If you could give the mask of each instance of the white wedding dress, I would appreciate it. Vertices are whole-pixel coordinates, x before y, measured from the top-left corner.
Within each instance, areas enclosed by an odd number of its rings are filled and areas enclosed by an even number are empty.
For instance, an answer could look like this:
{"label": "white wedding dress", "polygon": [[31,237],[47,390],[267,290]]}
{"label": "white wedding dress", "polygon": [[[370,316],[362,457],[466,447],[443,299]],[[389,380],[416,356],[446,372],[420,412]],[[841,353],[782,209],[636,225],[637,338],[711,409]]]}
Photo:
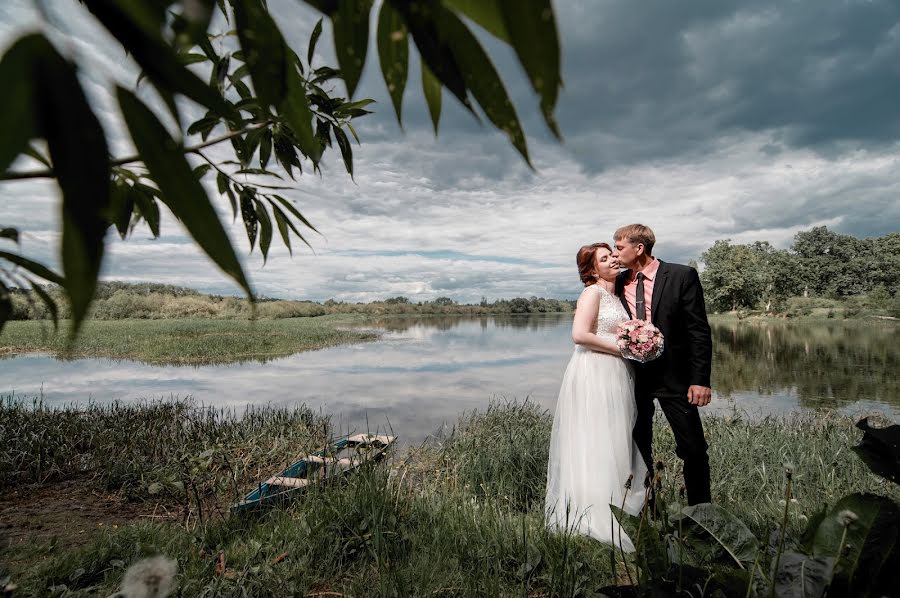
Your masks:
{"label": "white wedding dress", "polygon": [[[644,486],[647,468],[632,437],[636,416],[633,367],[623,358],[577,346],[564,374],[554,417],[549,457],[545,511],[547,525],[556,529],[568,529],[633,552],[634,546],[613,516],[608,504],[615,505],[632,514],[638,514],[643,505],[646,493]],[[621,322],[629,319],[619,299],[596,284],[584,289],[584,293],[600,293],[600,303],[595,334],[612,338]],[[630,490],[625,490],[629,476],[633,476]]]}

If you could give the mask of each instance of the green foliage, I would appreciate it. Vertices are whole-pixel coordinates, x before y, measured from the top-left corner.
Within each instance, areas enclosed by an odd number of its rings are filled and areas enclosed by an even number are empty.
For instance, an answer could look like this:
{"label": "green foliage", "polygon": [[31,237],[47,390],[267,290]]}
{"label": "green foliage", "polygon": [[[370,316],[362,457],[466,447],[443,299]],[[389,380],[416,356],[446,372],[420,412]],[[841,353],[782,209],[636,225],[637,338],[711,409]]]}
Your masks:
{"label": "green foliage", "polygon": [[38,401],[30,402],[8,398],[0,403],[0,424],[5,448],[0,454],[0,485],[57,482],[85,477],[94,478],[104,488],[123,492],[137,501],[170,496],[178,500],[187,499],[186,491],[196,486],[202,496],[231,493],[254,481],[259,470],[287,466],[290,456],[321,445],[328,431],[328,421],[304,406],[291,409],[251,408],[240,414],[231,410],[200,407],[189,401],[132,403],[92,404],[78,410],[49,407]]}
{"label": "green foliage", "polygon": [[[646,507],[639,518],[613,508],[617,518],[632,538],[636,538],[636,549],[640,580],[637,594],[652,596],[659,592],[678,593],[697,584],[709,592],[725,595],[822,596],[826,594],[846,596],[888,595],[896,586],[900,561],[900,504],[892,497],[857,492],[843,497],[826,513],[820,512],[811,517],[799,538],[789,538],[791,531],[789,516],[793,499],[794,464],[784,465],[785,489],[782,519],[770,542],[768,554],[763,554],[751,530],[735,515],[717,504],[701,504],[682,508],[676,517],[669,516],[674,510],[668,505],[658,472],[653,485],[657,490],[657,503],[653,514]],[[869,428],[863,420],[857,426],[867,431],[863,444],[854,448],[863,455],[878,456],[873,472],[881,473],[887,465],[892,473],[900,467],[896,448],[900,441],[900,425],[879,429]],[[732,568],[719,569],[715,565],[719,554],[728,554]]]}
{"label": "green foliage", "polygon": [[[154,297],[153,316],[172,316],[165,319],[143,320],[87,321],[83,333],[71,346],[63,334],[51,334],[43,322],[11,322],[2,349],[13,353],[38,351],[52,353],[64,358],[81,357],[105,357],[136,360],[148,363],[177,365],[227,363],[250,361],[264,362],[300,352],[349,343],[361,342],[378,338],[373,332],[347,330],[346,326],[353,323],[346,317],[282,317],[301,315],[302,304],[290,311],[277,305],[272,306],[276,319],[249,321],[247,312],[241,318],[215,319],[219,315],[208,311],[218,306],[190,297],[164,303]],[[133,311],[133,296],[114,296],[105,306],[113,317],[121,314],[116,309]],[[60,326],[66,332],[71,321],[63,320]],[[225,302],[221,310],[238,308]]]}
{"label": "green foliage", "polygon": [[776,250],[767,241],[745,245],[731,244],[729,240],[718,240],[701,256],[705,266],[701,276],[710,309],[717,311],[730,311],[742,309],[762,309],[765,313],[782,312],[788,315],[804,315],[803,311],[789,310],[788,299],[799,295],[826,298],[868,297],[866,306],[870,312],[891,314],[900,282],[900,232],[873,239],[860,239],[830,231],[824,226],[797,233],[791,251]]}
{"label": "green foliage", "polygon": [[[51,586],[67,586],[59,591],[108,594],[115,592],[126,567],[138,559],[160,553],[178,560],[177,590],[184,595],[264,595],[273,589],[299,595],[328,591],[350,595],[547,595],[560,596],[619,595],[611,585],[626,580],[625,567],[646,592],[673,596],[679,587],[707,595],[745,596],[750,580],[766,596],[771,555],[761,549],[758,566],[743,561],[746,571],[734,565],[679,564],[679,554],[689,556],[722,543],[695,533],[680,535],[678,519],[672,517],[665,532],[637,519],[625,525],[643,525],[640,535],[654,551],[627,557],[589,538],[548,531],[542,505],[552,414],[529,403],[506,402],[462,417],[454,432],[378,468],[364,470],[341,486],[316,489],[290,507],[254,517],[219,517],[218,512],[245,488],[242,481],[267,475],[324,434],[322,419],[302,409],[257,408],[241,419],[189,406],[92,407],[89,411],[4,406],[0,411],[0,460],[7,479],[34,480],[37,462],[54,475],[97,477],[103,484],[117,485],[135,500],[190,508],[190,523],[138,524],[92,533],[83,547],[60,545],[46,549],[40,558],[21,558],[12,574],[23,595],[47,595]],[[872,474],[846,448],[859,435],[850,419],[832,414],[811,414],[751,421],[729,416],[706,416],[717,508],[704,517],[710,529],[729,529],[731,518],[714,520],[726,508],[759,538],[782,524],[783,468],[786,447],[795,450],[793,471],[799,494],[790,506],[785,549],[775,579],[779,595],[815,596],[811,591],[832,570],[827,557],[809,557],[803,543],[803,528],[819,526],[822,501],[834,503],[849,492],[880,493],[897,500],[900,491]],[[660,472],[661,494],[677,513],[682,509],[670,487],[678,485],[670,428],[660,419],[655,430],[666,466]],[[200,525],[199,506],[168,481],[172,473],[183,474],[202,493],[204,516]],[[720,532],[716,535],[738,554],[734,537]],[[53,432],[42,442],[36,426]],[[806,594],[795,592],[800,579],[806,584]],[[225,459],[237,472],[238,489]],[[220,553],[225,570],[216,574]],[[149,494],[153,483],[162,485],[157,493]]]}
{"label": "green foliage", "polygon": [[[370,100],[351,101],[365,66],[372,0],[305,0],[331,19],[339,70],[311,64],[322,27],[319,21],[308,44],[305,63],[287,43],[263,0],[202,1],[166,0],[139,3],[123,0],[83,0],[82,5],[142,68],[142,74],[159,94],[181,131],[173,138],[155,115],[129,90],[117,88],[120,108],[138,155],[109,159],[105,135],[75,75],[79,67],[94,81],[102,80],[89,64],[69,64],[42,33],[24,34],[0,57],[0,83],[7,91],[0,103],[0,124],[5,132],[0,147],[0,180],[55,178],[62,191],[62,281],[73,322],[70,330],[74,338],[94,296],[108,228],[113,226],[124,240],[142,220],[159,236],[160,201],[184,224],[202,250],[253,299],[252,290],[200,179],[214,172],[219,194],[227,197],[236,218],[239,206],[252,251],[257,235],[264,263],[268,257],[275,228],[290,251],[292,233],[308,245],[299,228],[315,229],[290,202],[273,193],[286,187],[264,183],[264,177],[283,178],[268,168],[272,159],[293,179],[307,159],[318,172],[321,156],[336,143],[347,171],[353,177],[353,152],[346,130],[359,142],[351,120],[367,115]],[[442,87],[447,87],[472,113],[471,96],[528,163],[527,144],[517,114],[490,59],[460,15],[490,15],[489,31],[513,49],[538,95],[545,120],[558,138],[553,113],[561,85],[559,44],[552,5],[546,0],[535,0],[527,7],[501,0],[455,5],[421,1],[386,0],[381,10],[377,35],[382,72],[400,121],[411,37],[420,53],[426,101],[437,131]],[[60,277],[31,260],[0,253],[0,329],[12,313],[11,287],[28,288],[40,283],[19,270],[51,283]],[[199,120],[184,127],[176,96],[184,96],[208,110]],[[203,153],[203,148],[229,141],[235,158],[215,163]],[[9,171],[9,167],[18,155],[28,155],[47,169],[36,171]],[[235,28],[224,33],[208,32],[216,6]],[[350,99],[336,96],[330,80],[343,78]],[[49,311],[59,311],[53,295],[34,289]],[[47,141],[49,158],[29,144],[36,137]],[[12,227],[2,237],[17,243],[19,230]],[[208,72],[206,83],[188,64]],[[220,125],[228,129],[225,135],[209,138]],[[203,142],[188,146],[187,137],[199,137]],[[188,155],[204,161],[198,166],[189,164]],[[125,165],[141,162],[147,170]]]}

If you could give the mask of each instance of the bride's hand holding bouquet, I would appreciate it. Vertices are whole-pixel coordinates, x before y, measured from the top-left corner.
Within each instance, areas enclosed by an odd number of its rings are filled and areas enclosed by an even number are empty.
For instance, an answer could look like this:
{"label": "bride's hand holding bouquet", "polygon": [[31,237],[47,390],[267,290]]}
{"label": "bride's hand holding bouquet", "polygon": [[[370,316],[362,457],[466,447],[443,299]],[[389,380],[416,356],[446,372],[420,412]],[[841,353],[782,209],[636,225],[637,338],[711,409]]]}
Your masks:
{"label": "bride's hand holding bouquet", "polygon": [[642,363],[651,361],[659,357],[664,349],[664,339],[662,333],[652,323],[641,320],[633,319],[622,323],[619,327],[616,339],[616,343],[621,352],[623,357]]}

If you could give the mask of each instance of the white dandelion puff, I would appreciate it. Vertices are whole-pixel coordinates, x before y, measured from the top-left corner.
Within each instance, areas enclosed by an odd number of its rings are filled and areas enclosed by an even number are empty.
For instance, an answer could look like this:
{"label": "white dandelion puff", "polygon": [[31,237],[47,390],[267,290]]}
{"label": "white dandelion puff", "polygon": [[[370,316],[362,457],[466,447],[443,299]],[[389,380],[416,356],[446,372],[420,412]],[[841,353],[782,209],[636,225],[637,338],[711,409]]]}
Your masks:
{"label": "white dandelion puff", "polygon": [[157,556],[138,561],[131,565],[125,573],[120,593],[124,598],[164,598],[172,592],[174,585],[174,579],[177,568],[176,562],[163,556]]}
{"label": "white dandelion puff", "polygon": [[838,513],[837,518],[840,523],[844,526],[848,526],[852,523],[858,520],[858,516],[852,511],[847,509],[844,509]]}

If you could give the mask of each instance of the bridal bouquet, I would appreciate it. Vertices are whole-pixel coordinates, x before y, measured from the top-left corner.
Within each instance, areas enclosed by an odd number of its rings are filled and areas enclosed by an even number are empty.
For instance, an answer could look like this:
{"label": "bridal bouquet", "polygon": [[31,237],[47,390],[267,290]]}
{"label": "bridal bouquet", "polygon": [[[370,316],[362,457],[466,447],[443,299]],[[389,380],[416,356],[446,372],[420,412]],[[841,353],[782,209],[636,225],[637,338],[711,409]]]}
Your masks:
{"label": "bridal bouquet", "polygon": [[664,347],[664,339],[660,330],[647,321],[633,319],[625,322],[619,326],[616,342],[624,357],[641,363],[645,363],[654,360],[662,354]]}

